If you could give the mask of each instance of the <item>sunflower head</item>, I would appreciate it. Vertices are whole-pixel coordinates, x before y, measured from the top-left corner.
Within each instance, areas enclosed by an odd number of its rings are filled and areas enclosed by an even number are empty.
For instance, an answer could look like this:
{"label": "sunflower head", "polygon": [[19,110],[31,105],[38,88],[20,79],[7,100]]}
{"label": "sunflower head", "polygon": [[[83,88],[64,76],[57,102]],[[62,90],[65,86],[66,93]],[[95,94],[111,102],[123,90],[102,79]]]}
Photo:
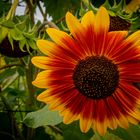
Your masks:
{"label": "sunflower head", "polygon": [[63,123],[68,124],[79,119],[81,131],[86,132],[91,128],[96,131],[101,135],[105,135],[108,128],[113,130],[119,127],[127,129],[129,126],[129,122],[136,125],[140,120],[140,113],[139,109],[140,101],[140,92],[133,83],[140,82],[140,40],[139,42],[140,30],[128,36],[128,31],[110,31],[110,18],[107,10],[102,5],[95,14],[91,11],[86,12],[83,16],[80,21],[69,12],[66,15],[66,22],[70,31],[70,35],[62,31],[52,28],[48,28],[47,33],[53,41],[43,40],[38,40],[37,45],[41,52],[47,56],[36,56],[32,58],[32,63],[36,66],[45,70],[39,73],[33,83],[36,87],[47,89],[37,97],[38,100],[48,104],[51,110],[58,110],[61,116],[63,116]]}
{"label": "sunflower head", "polygon": [[131,13],[129,14],[125,12],[126,2],[127,1],[121,0],[118,2],[116,2],[116,0],[113,1],[105,0],[104,4],[103,2],[101,3],[97,1],[92,1],[87,3],[87,1],[83,1],[83,7],[82,5],[80,11],[80,15],[86,14],[85,13],[86,11],[91,10],[95,12],[96,13],[98,9],[97,7],[100,5],[104,6],[108,11],[110,19],[110,29],[108,30],[113,31],[129,30],[134,20],[134,18],[133,18]]}
{"label": "sunflower head", "polygon": [[[127,2],[126,5],[124,8],[126,13],[133,13],[136,12],[140,8],[140,0],[127,0],[126,2]],[[128,1],[128,2],[127,1]]]}

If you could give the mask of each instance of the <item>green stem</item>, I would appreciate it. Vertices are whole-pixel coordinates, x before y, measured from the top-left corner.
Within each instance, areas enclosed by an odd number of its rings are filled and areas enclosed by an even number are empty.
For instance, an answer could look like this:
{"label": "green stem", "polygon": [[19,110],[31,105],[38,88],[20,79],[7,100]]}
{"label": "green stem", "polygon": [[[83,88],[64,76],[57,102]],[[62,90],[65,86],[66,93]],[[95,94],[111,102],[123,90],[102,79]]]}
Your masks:
{"label": "green stem", "polygon": [[20,0],[14,0],[14,1],[6,17],[6,20],[12,19],[15,13],[17,5],[18,5],[19,1]]}
{"label": "green stem", "polygon": [[[29,61],[29,63],[27,67],[26,65],[25,71],[26,75],[26,79],[28,90],[28,94],[29,96],[26,103],[26,108],[29,110],[33,110],[34,106],[34,100],[35,102],[34,95],[34,89],[32,84],[33,78],[33,74],[32,69],[33,71],[33,66],[31,62],[32,61]],[[35,131],[36,130],[32,128],[28,128],[27,135],[27,140],[29,140],[33,139]],[[30,57],[29,59],[30,60]]]}
{"label": "green stem", "polygon": [[26,80],[28,89],[29,97],[27,102],[27,106],[31,109],[33,108],[34,104],[34,89],[32,84],[33,78],[33,73],[32,72],[33,66],[31,62],[31,60],[28,65],[29,66],[26,66],[25,70],[26,76]]}
{"label": "green stem", "polygon": [[25,0],[27,7],[27,14],[29,14],[31,20],[34,24],[34,14],[35,4],[33,0]]}

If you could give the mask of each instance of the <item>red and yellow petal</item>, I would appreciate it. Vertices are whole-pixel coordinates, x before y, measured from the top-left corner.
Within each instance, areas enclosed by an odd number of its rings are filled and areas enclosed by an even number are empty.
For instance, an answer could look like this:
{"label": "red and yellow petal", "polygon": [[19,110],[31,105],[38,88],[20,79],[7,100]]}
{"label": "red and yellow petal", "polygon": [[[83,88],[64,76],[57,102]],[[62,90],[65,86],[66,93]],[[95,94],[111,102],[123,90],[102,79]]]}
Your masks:
{"label": "red and yellow petal", "polygon": [[82,42],[82,38],[83,39],[85,35],[84,34],[84,30],[85,30],[83,25],[79,22],[77,18],[76,18],[69,12],[67,12],[66,17],[66,22],[68,27],[70,31],[74,37],[75,38],[80,41],[81,40]]}
{"label": "red and yellow petal", "polygon": [[131,64],[127,63],[126,64],[124,63],[125,64],[120,64],[120,70],[121,68],[120,75],[120,79],[123,80],[130,82],[140,82],[140,63],[136,62],[137,63],[129,63]]}
{"label": "red and yellow petal", "polygon": [[113,57],[112,57],[115,52],[116,54],[116,51],[119,51],[117,50],[122,48],[119,48],[120,44],[121,44],[128,34],[128,31],[112,31],[114,32],[109,32],[107,35],[106,45],[105,43],[106,48],[104,48],[103,52],[105,56],[110,57],[108,58],[113,59]]}
{"label": "red and yellow petal", "polygon": [[125,118],[125,114],[123,114],[121,109],[116,102],[118,102],[112,97],[108,97],[107,100],[108,106],[110,110],[111,111],[114,118],[115,118],[116,122],[120,127],[124,128],[128,128],[129,124],[128,126],[128,121],[126,117]]}
{"label": "red and yellow petal", "polygon": [[104,56],[104,50],[106,49],[106,45],[105,43],[107,39],[107,35],[109,28],[109,15],[107,11],[104,7],[100,7],[95,17],[95,21],[96,21],[94,24],[94,30],[95,40],[94,38],[95,46],[96,46],[95,51],[96,55],[102,56],[103,54]]}
{"label": "red and yellow petal", "polygon": [[129,43],[133,43],[134,46],[138,46],[140,52],[140,39],[139,41],[140,35],[140,30],[139,30],[137,31],[132,34],[125,40],[126,44]]}
{"label": "red and yellow petal", "polygon": [[[77,44],[79,43],[77,43],[66,33],[56,29],[52,28],[49,28],[46,30],[49,35],[54,42],[66,51],[66,49],[70,54],[70,56],[76,60],[81,58],[82,60],[84,53],[85,55],[85,53],[82,48]],[[66,53],[68,52],[64,52]]]}
{"label": "red and yellow petal", "polygon": [[93,101],[89,99],[87,99],[85,103],[84,108],[83,108],[81,113],[80,116],[80,127],[82,132],[87,132],[91,127],[93,122],[93,118],[94,106],[94,101]]}
{"label": "red and yellow petal", "polygon": [[119,86],[122,91],[126,94],[127,97],[128,95],[129,99],[131,99],[134,103],[138,103],[136,104],[140,105],[140,92],[137,88],[132,85],[131,85],[126,81],[121,81],[120,85]]}
{"label": "red and yellow petal", "polygon": [[94,115],[94,125],[96,126],[93,126],[97,128],[96,129],[99,133],[99,134],[103,136],[104,134],[105,136],[105,132],[106,134],[108,124],[107,119],[107,107],[105,102],[102,98],[101,100],[97,100],[96,103],[96,107],[95,105],[96,109]]}
{"label": "red and yellow petal", "polygon": [[75,67],[75,63],[71,60],[64,59],[66,60],[56,58],[52,58],[44,56],[36,56],[31,59],[33,60],[31,60],[34,65],[40,68],[45,69],[55,69],[53,68],[58,69],[65,69],[63,68],[68,69],[73,69]]}

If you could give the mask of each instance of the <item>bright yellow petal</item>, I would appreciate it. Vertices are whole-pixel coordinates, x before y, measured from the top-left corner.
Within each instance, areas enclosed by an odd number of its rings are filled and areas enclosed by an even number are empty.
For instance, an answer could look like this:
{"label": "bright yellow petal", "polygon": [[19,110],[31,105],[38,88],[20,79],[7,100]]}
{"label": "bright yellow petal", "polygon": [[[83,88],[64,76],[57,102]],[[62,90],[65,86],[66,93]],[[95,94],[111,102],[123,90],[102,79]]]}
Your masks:
{"label": "bright yellow petal", "polygon": [[47,57],[43,56],[36,56],[32,58],[31,61],[35,66],[40,68],[43,69],[47,69]]}
{"label": "bright yellow petal", "polygon": [[118,119],[116,119],[119,126],[126,129],[129,127],[128,121],[126,117],[124,117],[121,113],[120,116]]}
{"label": "bright yellow petal", "polygon": [[68,49],[63,40],[65,39],[66,40],[70,39],[70,36],[66,33],[62,31],[58,30],[54,28],[49,28],[46,30],[48,34],[54,42],[55,42],[62,47],[66,49]]}
{"label": "bright yellow petal", "polygon": [[96,121],[95,123],[96,129],[101,136],[104,136],[106,134],[107,128],[107,122],[106,121],[100,122],[101,121]]}
{"label": "bright yellow petal", "polygon": [[109,28],[110,21],[108,12],[107,11],[104,7],[100,7],[95,17],[95,21],[96,21],[94,25],[95,25],[94,29],[96,30],[94,31],[98,33],[103,32],[108,32]]}
{"label": "bright yellow petal", "polygon": [[53,98],[54,99],[49,102],[50,103],[49,108],[51,110],[55,110],[53,111],[57,110],[60,110],[64,108],[62,104],[61,106],[61,103],[60,98],[54,96],[57,96],[55,95],[54,94]]}
{"label": "bright yellow petal", "polygon": [[86,118],[80,117],[80,127],[81,131],[85,133],[88,132],[91,127],[92,123],[92,119],[90,118]]}
{"label": "bright yellow petal", "polygon": [[[47,103],[47,101],[49,100],[48,98],[51,97],[49,93],[51,92],[50,89],[48,89],[42,92],[41,94],[38,95],[37,97],[37,100],[42,101],[44,102]],[[51,99],[50,100],[51,100]]]}
{"label": "bright yellow petal", "polygon": [[44,39],[40,40],[37,40],[37,45],[40,51],[46,55],[51,56],[53,53],[54,55],[57,50],[57,45],[54,43],[50,41],[46,40],[42,40]]}
{"label": "bright yellow petal", "polygon": [[63,121],[65,124],[69,124],[76,120],[77,120],[78,115],[77,114],[73,114],[72,112],[67,109],[66,110],[66,111],[64,115]]}
{"label": "bright yellow petal", "polygon": [[47,78],[47,73],[48,75],[47,71],[48,70],[44,71],[43,71],[38,74],[36,78],[32,83],[34,85],[40,88],[46,88],[49,86],[47,84],[49,80]]}
{"label": "bright yellow petal", "polygon": [[139,123],[139,120],[138,120],[131,116],[127,116],[128,121],[133,124],[136,125]]}
{"label": "bright yellow petal", "polygon": [[80,22],[79,22],[77,18],[76,18],[69,12],[67,12],[66,17],[66,22],[69,29],[73,36],[78,39],[78,38],[82,37],[84,32],[84,28]]}
{"label": "bright yellow petal", "polygon": [[139,30],[129,36],[125,41],[127,43],[128,41],[128,43],[132,42],[134,45],[139,46],[140,49],[140,30]]}
{"label": "bright yellow petal", "polygon": [[129,113],[131,116],[140,121],[140,111],[136,108],[131,112]]}
{"label": "bright yellow petal", "polygon": [[112,129],[113,130],[117,128],[117,124],[116,119],[112,117],[113,118],[108,119],[108,127]]}
{"label": "bright yellow petal", "polygon": [[93,11],[90,11],[88,12],[83,16],[81,20],[81,24],[86,28],[90,27],[89,26],[93,28],[94,26],[95,19],[95,15],[94,15]]}

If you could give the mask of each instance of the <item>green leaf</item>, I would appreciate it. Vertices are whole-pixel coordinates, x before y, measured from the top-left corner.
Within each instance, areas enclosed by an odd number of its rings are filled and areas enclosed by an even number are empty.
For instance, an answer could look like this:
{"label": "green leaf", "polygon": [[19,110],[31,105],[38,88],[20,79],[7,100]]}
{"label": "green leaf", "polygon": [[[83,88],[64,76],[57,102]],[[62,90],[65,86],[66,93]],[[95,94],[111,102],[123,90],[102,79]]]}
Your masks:
{"label": "green leaf", "polygon": [[3,81],[12,75],[16,74],[17,72],[16,73],[16,68],[12,68],[14,69],[7,69],[2,72],[0,72],[0,83],[1,85]]}
{"label": "green leaf", "polygon": [[140,126],[138,125],[130,125],[130,127],[129,128],[125,130],[126,129],[118,128],[117,130],[111,131],[110,132],[118,136],[124,140],[139,140],[140,138]]}
{"label": "green leaf", "polygon": [[27,41],[29,45],[32,49],[37,49],[35,40],[31,39],[27,40]]}
{"label": "green leaf", "polygon": [[68,125],[66,125],[62,123],[59,125],[59,128],[62,130],[63,134],[64,140],[89,140],[93,135],[93,130],[91,129],[86,133],[82,133],[80,129],[79,122],[80,121],[76,121]]}
{"label": "green leaf", "polygon": [[8,33],[8,39],[11,45],[12,49],[14,49],[13,43],[13,39],[10,33]]}
{"label": "green leaf", "polygon": [[26,44],[26,39],[25,38],[19,41],[19,47],[21,50],[22,51],[24,52],[26,50],[22,49],[24,48]]}
{"label": "green leaf", "polygon": [[97,133],[89,140],[122,140],[122,139],[115,135],[110,133],[108,133],[104,136],[103,137],[97,134]]}
{"label": "green leaf", "polygon": [[61,121],[62,123],[62,119],[59,115],[58,112],[54,111],[52,111],[48,110],[48,106],[46,106],[41,109],[37,111],[33,112],[27,114],[24,120],[24,123],[28,126],[34,128],[36,128],[40,126],[49,125],[55,125],[60,123]]}
{"label": "green leaf", "polygon": [[3,81],[1,84],[1,90],[4,91],[8,86],[9,88],[9,84],[10,85],[17,79],[19,75],[17,71],[12,75],[11,75],[5,79]]}
{"label": "green leaf", "polygon": [[33,38],[34,38],[35,34],[34,32],[30,33],[23,32],[24,37],[28,39]]}
{"label": "green leaf", "polygon": [[9,11],[10,7],[11,7],[12,1],[6,0],[0,0],[0,16],[1,16]]}
{"label": "green leaf", "polygon": [[70,10],[74,11],[73,12],[79,9],[77,8],[80,8],[81,0],[64,0],[66,1],[60,0],[44,0],[44,5],[47,10],[48,13],[51,17],[52,15],[53,20],[55,21],[55,20],[60,18],[66,15],[65,14],[65,13]]}

